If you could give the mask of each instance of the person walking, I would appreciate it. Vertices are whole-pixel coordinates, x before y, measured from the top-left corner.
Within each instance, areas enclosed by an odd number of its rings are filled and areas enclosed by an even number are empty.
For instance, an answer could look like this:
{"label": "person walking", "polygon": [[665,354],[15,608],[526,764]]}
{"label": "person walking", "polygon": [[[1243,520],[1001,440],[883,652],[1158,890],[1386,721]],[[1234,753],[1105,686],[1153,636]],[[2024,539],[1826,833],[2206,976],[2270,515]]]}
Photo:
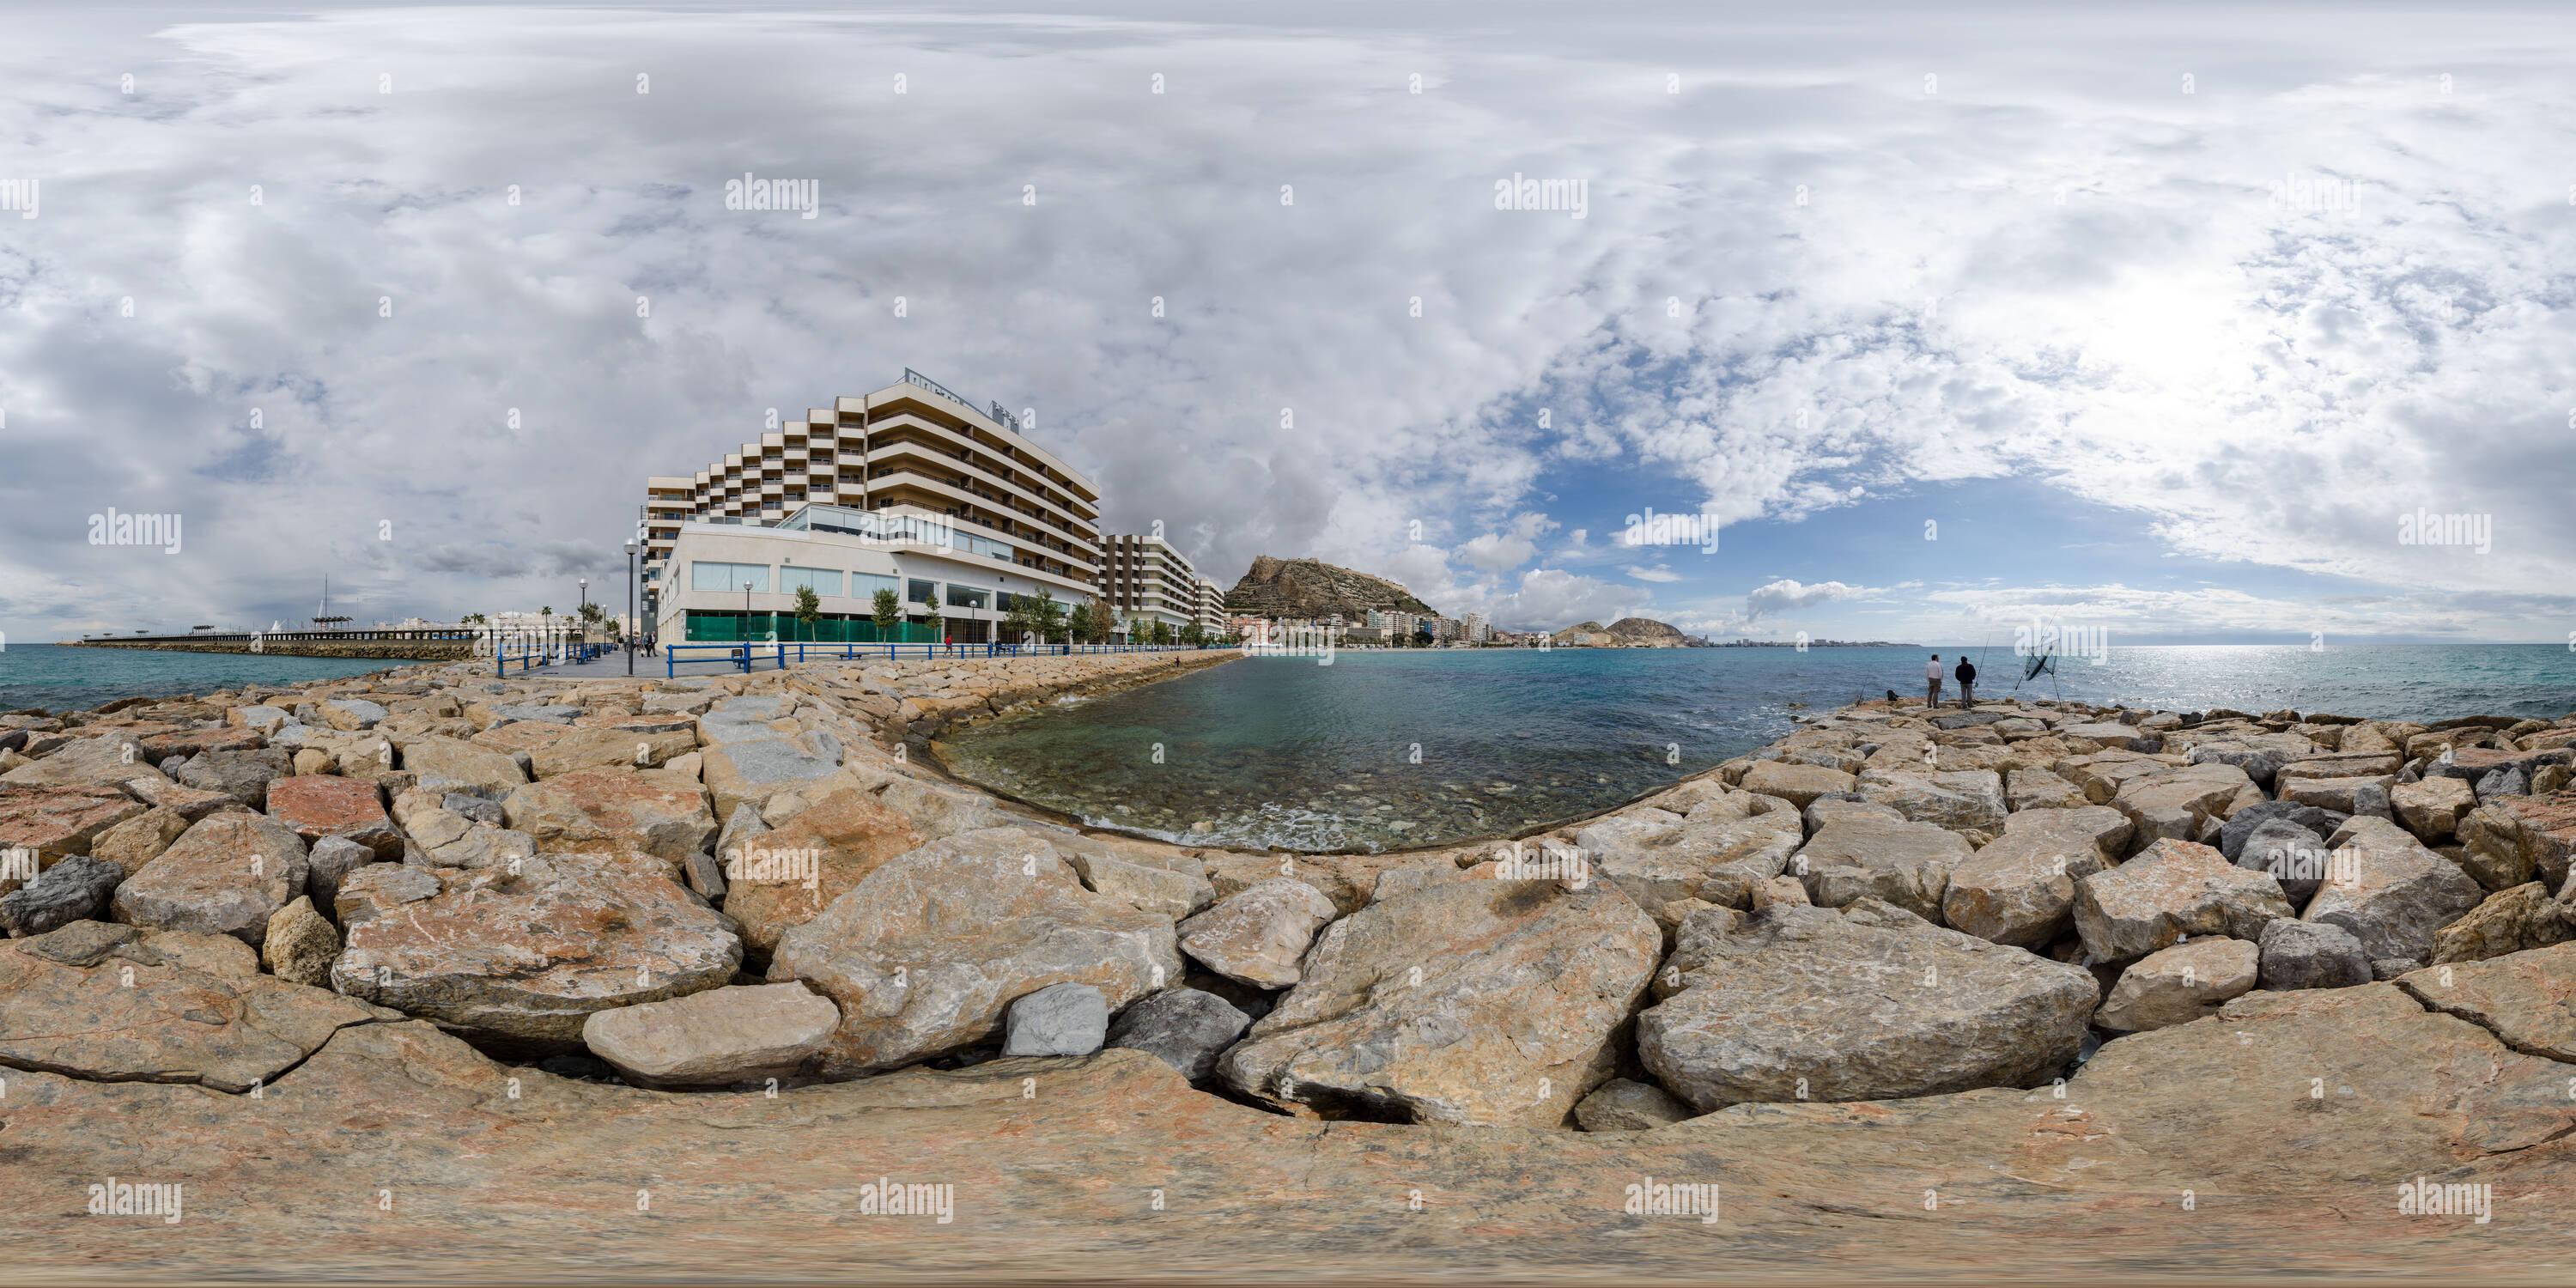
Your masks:
{"label": "person walking", "polygon": [[1925,705],[1929,709],[1938,707],[1940,703],[1940,693],[1943,681],[1943,670],[1938,654],[1933,654],[1926,666],[1924,676],[1927,683],[1927,693]]}
{"label": "person walking", "polygon": [[1975,668],[1963,653],[1954,674],[1959,684],[1961,694],[1960,709],[1964,711],[1970,709],[1973,703],[1972,689],[1977,673]]}

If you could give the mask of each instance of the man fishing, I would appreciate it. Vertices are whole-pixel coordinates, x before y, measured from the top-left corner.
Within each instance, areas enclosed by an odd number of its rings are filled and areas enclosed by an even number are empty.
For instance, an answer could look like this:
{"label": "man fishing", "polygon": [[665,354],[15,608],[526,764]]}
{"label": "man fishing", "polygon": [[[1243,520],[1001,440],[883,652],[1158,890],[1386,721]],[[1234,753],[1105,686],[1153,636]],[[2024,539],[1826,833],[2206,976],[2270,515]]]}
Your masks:
{"label": "man fishing", "polygon": [[1976,669],[1963,653],[1959,661],[1954,674],[1958,681],[1961,694],[1960,709],[1964,711],[1970,709],[1973,703],[1972,689],[1977,673]]}
{"label": "man fishing", "polygon": [[1924,674],[1927,685],[1926,708],[1931,709],[1940,706],[1940,693],[1943,681],[1943,668],[1938,654],[1933,654],[1926,666]]}

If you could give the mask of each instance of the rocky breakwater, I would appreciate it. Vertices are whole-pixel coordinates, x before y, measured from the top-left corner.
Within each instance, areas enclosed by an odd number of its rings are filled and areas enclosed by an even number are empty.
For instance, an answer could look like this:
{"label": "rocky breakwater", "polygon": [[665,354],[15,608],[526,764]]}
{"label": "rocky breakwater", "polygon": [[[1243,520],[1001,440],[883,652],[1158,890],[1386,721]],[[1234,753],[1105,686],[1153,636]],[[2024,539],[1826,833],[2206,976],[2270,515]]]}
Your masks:
{"label": "rocky breakwater", "polygon": [[[1062,692],[1175,672],[1115,656],[990,667],[836,664],[724,679],[492,680],[464,668],[0,720],[0,1067],[0,1183],[28,1195],[14,1271],[186,1263],[190,1273],[596,1270],[719,1273],[741,1261],[914,1273],[1276,1271],[1331,1278],[1453,1265],[1460,1254],[1566,1274],[1691,1273],[1714,1257],[1820,1256],[1871,1269],[1983,1267],[2006,1235],[2026,1268],[2391,1268],[2433,1256],[2455,1273],[2527,1271],[2576,1250],[2561,1221],[2576,1160],[2576,922],[2569,905],[2575,723],[2470,718],[2429,726],[2336,717],[1999,703],[1964,712],[1865,703],[1635,805],[1522,842],[1370,856],[1298,856],[1175,846],[1074,829],[946,780],[918,752],[942,724]],[[89,1221],[79,1197],[106,1170],[193,1196],[180,1230]],[[2487,1220],[2401,1220],[2420,1184],[2469,1195]],[[947,1219],[872,1223],[899,1168]]]}

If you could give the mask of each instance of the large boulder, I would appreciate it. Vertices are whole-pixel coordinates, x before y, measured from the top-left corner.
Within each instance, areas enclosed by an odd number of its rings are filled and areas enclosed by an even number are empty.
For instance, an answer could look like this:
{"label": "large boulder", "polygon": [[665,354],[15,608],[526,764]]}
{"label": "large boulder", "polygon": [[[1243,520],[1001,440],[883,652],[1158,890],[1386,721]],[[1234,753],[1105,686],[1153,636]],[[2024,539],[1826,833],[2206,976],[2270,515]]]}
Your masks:
{"label": "large boulder", "polygon": [[1774,761],[1760,761],[1749,767],[1739,785],[1744,791],[1787,799],[1801,810],[1819,795],[1852,791],[1856,781],[1853,774],[1828,767],[1790,764]]}
{"label": "large boulder", "polygon": [[1123,900],[1142,910],[1181,921],[1205,910],[1216,902],[1217,894],[1200,861],[1169,847],[1131,842],[1104,836],[1078,836],[1058,839],[1057,848],[1076,869],[1087,888]]}
{"label": "large boulder", "polygon": [[1257,988],[1277,990],[1299,982],[1300,964],[1319,930],[1333,919],[1335,909],[1330,900],[1308,883],[1288,876],[1262,881],[1227,898],[1176,927],[1181,950],[1216,974]]}
{"label": "large boulder", "polygon": [[2227,763],[2204,763],[2122,781],[2109,804],[2129,817],[2135,828],[2131,841],[2132,849],[2142,849],[2159,838],[2192,841],[2202,836],[2210,819],[2227,816],[2237,804],[2262,800],[2262,794],[2241,768]]}
{"label": "large boulder", "polygon": [[255,810],[266,810],[268,785],[276,779],[294,776],[290,753],[274,747],[256,750],[214,751],[189,759],[174,777],[179,786],[230,796]]}
{"label": "large boulder", "polygon": [[1638,1016],[1638,1054],[1663,1086],[1703,1112],[1746,1101],[1853,1101],[1929,1095],[1984,1087],[2029,1085],[2058,1073],[2075,1059],[2101,989],[2090,971],[1939,927],[1887,902],[1864,898],[1841,910],[1781,905],[1743,922],[1696,913],[1657,985],[1665,1000]]}
{"label": "large boulder", "polygon": [[62,859],[19,888],[0,897],[0,929],[13,937],[24,938],[43,934],[73,922],[99,919],[118,884],[126,877],[123,868],[112,862],[84,855]]}
{"label": "large boulder", "polygon": [[382,861],[399,861],[403,855],[403,839],[385,809],[380,788],[374,781],[329,775],[302,775],[272,780],[268,786],[267,815],[294,828],[310,847],[326,836],[341,837],[368,847]]}
{"label": "large boulder", "polygon": [[2088,804],[2084,793],[2070,782],[2048,769],[2035,767],[2009,770],[2006,776],[2006,793],[2008,808],[2014,812],[2076,807]]}
{"label": "large boulder", "polygon": [[1817,833],[1791,860],[1789,871],[1801,880],[1813,905],[1832,909],[1862,898],[1884,899],[1929,920],[1938,919],[1951,873],[1975,852],[1965,838],[1936,824],[1853,817],[1836,820]]}
{"label": "large boulder", "polygon": [[581,771],[620,768],[659,769],[673,759],[696,750],[695,730],[685,727],[659,731],[619,727],[566,729],[529,753],[532,768],[540,781]]}
{"label": "large boulder", "polygon": [[165,779],[146,754],[139,738],[128,731],[116,730],[85,737],[73,737],[38,760],[0,773],[0,783],[26,786],[119,785],[134,779]]}
{"label": "large boulder", "polygon": [[1951,873],[1941,901],[1941,919],[1951,927],[1985,940],[2040,951],[2071,932],[2075,883],[2109,867],[2109,853],[2126,841],[2131,826],[2126,818],[2108,807],[2089,806],[2073,809],[2048,809],[2012,815],[2004,835],[1960,863]]}
{"label": "large boulder", "polygon": [[269,918],[304,892],[307,869],[305,844],[294,829],[281,822],[254,814],[215,814],[193,825],[172,845],[117,888],[111,905],[115,921],[144,927],[230,935],[255,947],[264,941]]}
{"label": "large boulder", "polygon": [[2472,811],[2458,823],[2462,867],[2489,890],[2503,890],[2537,877],[2555,891],[2563,891],[2569,870],[2571,850],[2576,850],[2576,793],[2560,793],[2545,797],[2501,799]]}
{"label": "large boulder", "polygon": [[769,1079],[793,1079],[820,1051],[840,1021],[837,1006],[798,983],[716,988],[679,997],[592,1012],[582,1022],[581,1037],[587,1048],[633,1085],[654,1088],[765,1086]]}
{"label": "large boulder", "polygon": [[[1616,885],[1640,907],[1653,911],[1676,899],[1700,899],[1727,906],[1748,907],[1753,887],[1782,873],[1804,836],[1799,810],[1783,798],[1740,791],[1698,802],[1685,817],[1654,808],[1641,808],[1588,825],[1577,832],[1574,841],[1593,877]],[[1549,857],[1542,845],[1534,857],[1543,864]],[[1810,808],[1841,803],[1819,800]]]}
{"label": "large boulder", "polygon": [[2433,776],[2414,783],[2400,783],[2389,790],[2391,805],[2400,821],[2427,845],[2447,844],[2454,838],[2460,821],[2479,806],[2470,783],[2457,778]]}
{"label": "large boulder", "polygon": [[707,848],[718,832],[706,795],[697,783],[672,772],[573,771],[513,788],[499,804],[508,828],[532,836],[545,851],[632,849],[678,863]]}
{"label": "large boulder", "polygon": [[1013,1000],[1005,1011],[1005,1038],[1001,1053],[1005,1057],[1034,1056],[1082,1056],[1101,1050],[1109,1021],[1105,996],[1092,985],[1068,982],[1051,985]]}
{"label": "large boulder", "polygon": [[1557,881],[1472,879],[1429,884],[1377,901],[1328,927],[1306,959],[1300,983],[1220,1061],[1221,1076],[1238,1091],[1264,1100],[1370,1112],[1410,1121],[1551,1128],[1563,1126],[1575,1104],[1615,1072],[1619,1037],[1646,988],[1663,943],[1655,923],[1617,890],[1596,882],[1576,891]]}
{"label": "large boulder", "polygon": [[883,863],[813,918],[784,932],[767,974],[772,983],[801,979],[840,1004],[843,1020],[821,1059],[824,1076],[840,1077],[898,1066],[997,1037],[1004,1007],[1020,996],[1057,983],[1090,983],[1114,1010],[1181,978],[1182,964],[1169,920],[1085,889],[1044,835],[1021,829],[987,829],[938,840]]}
{"label": "large boulder", "polygon": [[2331,857],[2322,835],[2286,817],[2275,816],[2264,819],[2245,837],[2234,860],[2239,866],[2270,874],[2280,885],[2294,907],[2304,907],[2326,877]]}
{"label": "large boulder", "polygon": [[2489,896],[2470,912],[2436,932],[2429,965],[2483,960],[2576,940],[2576,925],[2570,925],[2568,904],[2550,897],[2544,884],[2534,881]]}
{"label": "large boulder", "polygon": [[529,780],[515,758],[456,738],[434,736],[414,739],[401,744],[402,768],[414,772],[420,780],[443,779],[471,786],[488,795],[501,797]]}
{"label": "large boulder", "polygon": [[132,875],[162,853],[184,833],[194,820],[173,809],[156,806],[100,832],[90,843],[90,855],[118,864],[127,875]]}
{"label": "large boulder", "polygon": [[653,861],[610,855],[559,854],[481,870],[400,868],[430,878],[405,888],[374,877],[378,864],[343,882],[338,905],[347,945],[331,971],[334,988],[485,1040],[562,1049],[579,1041],[584,1021],[593,1012],[700,992],[726,984],[741,962],[740,942],[726,918],[699,905]]}
{"label": "large boulder", "polygon": [[2242,848],[2255,830],[2268,820],[2283,819],[2312,833],[2320,844],[2343,822],[2346,815],[2291,801],[2265,801],[2247,805],[2229,816],[2222,827],[2218,846],[2230,861],[2240,861]]}
{"label": "large boulder", "polygon": [[814,737],[788,738],[775,736],[708,745],[702,749],[701,779],[713,798],[717,817],[730,817],[734,808],[741,803],[763,804],[776,794],[822,783],[839,773],[839,757],[819,754]]}
{"label": "large boulder", "polygon": [[1223,998],[1196,988],[1172,988],[1152,994],[1124,1009],[1108,1029],[1104,1045],[1148,1051],[1196,1084],[1213,1076],[1220,1055],[1244,1034],[1252,1019]]}
{"label": "large boulder", "polygon": [[1921,773],[1872,769],[1864,772],[1857,787],[1865,800],[1890,806],[1910,821],[1932,824],[1952,831],[1979,831],[1991,834],[2002,830],[2008,811],[2001,774],[1988,768]]}
{"label": "large boulder", "polygon": [[778,829],[753,831],[757,818],[747,806],[736,808],[737,827],[730,827],[714,858],[725,867],[724,910],[740,925],[751,954],[765,959],[789,929],[806,922],[889,861],[926,843],[904,817],[884,807],[864,791],[846,789],[830,793]]}
{"label": "large boulder", "polygon": [[2139,960],[2124,970],[2095,1016],[2094,1024],[2114,1032],[2140,1032],[2192,1021],[2215,1013],[2226,1002],[2255,988],[2261,956],[2257,943],[2232,938],[2205,938],[2163,949]]}
{"label": "large boulder", "polygon": [[2258,986],[2272,991],[2350,987],[2371,982],[2374,974],[2359,939],[2338,925],[2282,919],[2265,924],[2258,940]]}
{"label": "large boulder", "polygon": [[305,1061],[339,1028],[393,1016],[357,1001],[268,976],[220,974],[160,963],[159,954],[138,952],[91,932],[99,923],[83,922],[0,948],[0,1064],[53,1073],[91,1080],[196,1083],[225,1093],[245,1093]]}
{"label": "large boulder", "polygon": [[2072,916],[2089,958],[2098,963],[2126,962],[2166,948],[2189,936],[2225,936],[2253,941],[2268,921],[2295,915],[2273,877],[2232,865],[2213,847],[2162,838],[2121,866],[2077,881]]}
{"label": "large boulder", "polygon": [[90,853],[93,841],[117,826],[145,813],[146,807],[111,785],[92,783],[57,785],[0,782],[0,850],[33,850],[44,863],[74,854]]}
{"label": "large boulder", "polygon": [[2512,1050],[2560,1061],[2576,1061],[2576,943],[2561,944],[2481,961],[2434,965],[2401,976],[2395,983],[2427,1006],[2442,1013],[2461,1017],[2489,1031]]}
{"label": "large boulder", "polygon": [[2480,885],[2456,864],[2429,850],[2404,829],[2385,819],[2355,816],[2331,838],[2328,876],[2302,914],[2305,920],[2341,925],[2359,938],[2371,960],[2397,958],[2425,962],[2432,956],[2436,933],[2478,906],[2485,894]]}

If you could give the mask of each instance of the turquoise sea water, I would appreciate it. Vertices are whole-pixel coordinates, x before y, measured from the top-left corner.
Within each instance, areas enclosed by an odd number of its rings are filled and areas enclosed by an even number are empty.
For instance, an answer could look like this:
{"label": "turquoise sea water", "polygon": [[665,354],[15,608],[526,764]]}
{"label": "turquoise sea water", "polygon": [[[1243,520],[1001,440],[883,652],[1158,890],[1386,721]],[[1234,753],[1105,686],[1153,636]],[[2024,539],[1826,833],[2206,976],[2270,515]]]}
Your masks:
{"label": "turquoise sea water", "polygon": [[12,643],[0,651],[0,710],[39,708],[55,711],[86,710],[123,697],[203,694],[251,683],[278,685],[304,680],[367,674],[407,664],[377,659],[334,659],[235,654],[161,652]]}
{"label": "turquoise sea water", "polygon": [[[1791,729],[1795,718],[1894,690],[1919,695],[1927,649],[1818,648],[1653,650],[1446,650],[1340,653],[1328,667],[1311,658],[1247,659],[1157,684],[994,721],[943,745],[947,764],[959,774],[1102,825],[1203,843],[1320,851],[1398,848],[1514,832],[1605,808],[1765,744]],[[2576,711],[2576,654],[2558,646],[2113,647],[2101,663],[2062,659],[2054,688],[2048,675],[2021,686],[2020,695],[2191,710],[2225,707],[2426,720],[2473,713],[2554,718]],[[2009,650],[1997,648],[1980,667],[1980,697],[2009,696],[2021,671]]]}

